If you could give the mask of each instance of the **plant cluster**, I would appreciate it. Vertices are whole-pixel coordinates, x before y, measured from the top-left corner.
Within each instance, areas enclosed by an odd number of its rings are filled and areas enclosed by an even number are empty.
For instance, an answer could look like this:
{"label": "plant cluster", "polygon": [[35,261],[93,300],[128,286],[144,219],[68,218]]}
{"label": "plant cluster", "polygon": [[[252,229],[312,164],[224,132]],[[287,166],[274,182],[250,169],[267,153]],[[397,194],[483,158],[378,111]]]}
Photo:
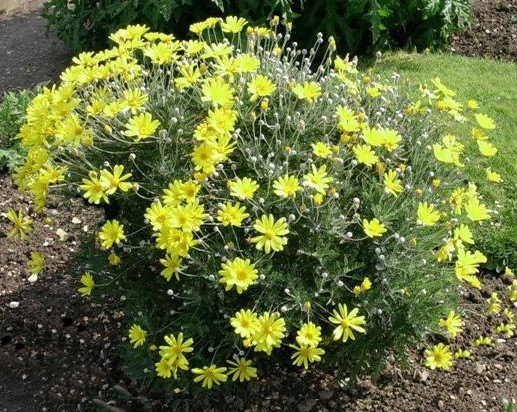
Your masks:
{"label": "plant cluster", "polygon": [[350,53],[366,54],[380,49],[408,47],[415,47],[419,49],[444,47],[452,34],[466,30],[471,20],[470,0],[414,0],[402,2],[398,0],[340,0],[331,2],[324,0],[290,0],[274,1],[240,0],[236,1],[222,0],[206,0],[199,2],[192,8],[192,0],[114,1],[72,0],[46,0],[43,15],[47,21],[50,32],[63,41],[73,52],[106,48],[108,34],[128,24],[145,24],[158,31],[172,31],[177,35],[187,34],[190,23],[215,15],[240,15],[255,23],[262,23],[265,16],[271,17],[275,13],[294,21],[294,35],[303,47],[309,47],[317,32],[333,33],[342,49]]}
{"label": "plant cluster", "polygon": [[21,126],[25,121],[25,113],[28,105],[35,94],[28,90],[24,90],[19,92],[11,92],[5,93],[0,104],[0,171],[6,169],[11,170],[23,163],[25,155],[21,150],[20,146],[14,138],[18,133]]}
{"label": "plant cluster", "polygon": [[[487,259],[476,247],[471,228],[490,219],[490,212],[474,182],[465,182],[462,170],[466,156],[479,155],[465,152],[464,137],[446,133],[451,121],[471,122],[480,154],[489,158],[498,152],[488,136],[495,126],[492,118],[479,112],[474,101],[466,105],[454,99],[454,92],[435,78],[430,87],[421,87],[421,99],[413,102],[399,93],[397,74],[387,80],[357,71],[356,60],[336,55],[336,42],[318,37],[310,52],[289,41],[289,24],[274,16],[268,27],[251,27],[243,17],[209,18],[189,27],[196,40],[183,41],[140,25],[129,26],[109,36],[117,46],[97,53],[81,53],[61,76],[60,85],[45,89],[32,100],[18,138],[28,151],[26,163],[16,170],[15,182],[33,194],[36,207],[43,210],[48,192],[61,189],[97,205],[117,205],[106,222],[92,233],[93,244],[84,253],[80,294],[103,299],[109,291],[120,294],[126,306],[129,342],[121,349],[130,375],[166,392],[193,391],[224,384],[231,386],[259,377],[266,365],[276,362],[307,368],[317,364],[337,370],[341,376],[378,371],[389,352],[402,357],[406,348],[440,329],[440,318],[457,333],[454,312],[461,283],[480,288],[479,267]],[[30,230],[30,219],[11,211],[14,237]],[[322,48],[320,65],[314,58]],[[36,258],[30,267],[39,267]]]}

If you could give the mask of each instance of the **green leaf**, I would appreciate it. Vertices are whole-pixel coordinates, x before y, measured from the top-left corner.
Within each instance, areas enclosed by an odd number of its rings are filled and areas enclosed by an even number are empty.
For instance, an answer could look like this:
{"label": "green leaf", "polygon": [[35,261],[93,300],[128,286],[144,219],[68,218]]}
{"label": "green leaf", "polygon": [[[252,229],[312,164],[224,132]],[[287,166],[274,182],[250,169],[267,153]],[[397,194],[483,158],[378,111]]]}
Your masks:
{"label": "green leaf", "polygon": [[223,0],[212,0],[212,1],[221,11],[222,12],[224,13],[224,5]]}

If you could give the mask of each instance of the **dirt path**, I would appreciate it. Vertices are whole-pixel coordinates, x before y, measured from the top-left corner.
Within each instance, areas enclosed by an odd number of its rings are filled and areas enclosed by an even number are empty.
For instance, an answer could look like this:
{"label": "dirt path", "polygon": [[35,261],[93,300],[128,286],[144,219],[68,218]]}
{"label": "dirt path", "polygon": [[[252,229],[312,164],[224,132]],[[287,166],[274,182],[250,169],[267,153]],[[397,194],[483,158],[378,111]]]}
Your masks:
{"label": "dirt path", "polygon": [[6,11],[0,6],[0,11],[4,10],[4,14],[0,14],[0,97],[6,91],[33,87],[34,85],[44,82],[57,79],[60,73],[68,64],[70,57],[63,46],[46,36],[45,31],[46,21],[39,14],[44,0],[33,0],[29,1],[18,1],[19,8]]}

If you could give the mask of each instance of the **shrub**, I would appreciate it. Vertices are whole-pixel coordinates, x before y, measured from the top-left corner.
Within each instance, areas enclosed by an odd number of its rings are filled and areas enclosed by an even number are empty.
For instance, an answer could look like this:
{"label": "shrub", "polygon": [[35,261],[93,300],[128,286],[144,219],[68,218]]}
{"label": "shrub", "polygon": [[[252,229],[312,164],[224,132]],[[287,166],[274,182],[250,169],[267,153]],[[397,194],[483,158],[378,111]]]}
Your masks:
{"label": "shrub", "polygon": [[0,171],[7,169],[11,170],[20,165],[24,162],[25,154],[16,140],[14,139],[18,132],[21,126],[25,121],[25,112],[34,94],[31,90],[23,90],[18,92],[9,92],[5,93],[0,104]]}
{"label": "shrub", "polygon": [[[478,266],[487,259],[475,247],[470,228],[490,218],[474,183],[463,182],[463,138],[445,133],[452,121],[474,122],[480,151],[488,157],[496,152],[485,133],[495,126],[487,115],[472,112],[454,99],[454,93],[435,78],[430,88],[421,87],[422,99],[414,103],[399,93],[397,75],[387,80],[358,72],[355,61],[336,56],[333,40],[326,46],[319,36],[312,54],[298,49],[277,33],[278,19],[272,19],[270,28],[246,27],[246,20],[229,17],[225,21],[214,18],[190,26],[198,40],[180,41],[142,26],[130,26],[110,36],[117,46],[99,53],[81,53],[61,76],[61,84],[36,96],[27,111],[27,122],[20,131],[21,142],[28,150],[27,162],[15,174],[16,183],[33,193],[37,208],[43,209],[48,191],[63,188],[96,204],[116,203],[118,212],[92,233],[93,242],[84,252],[79,293],[102,299],[110,290],[124,297],[129,341],[121,349],[129,375],[169,394],[173,388],[190,393],[224,383],[229,387],[259,376],[267,365],[276,362],[307,368],[315,362],[344,376],[379,371],[389,352],[402,358],[407,347],[440,330],[440,320],[456,307],[460,282],[479,287]],[[322,64],[313,61],[319,47],[325,48]]]}
{"label": "shrub", "polygon": [[88,0],[47,0],[44,4],[42,16],[47,20],[47,27],[50,33],[64,42],[69,49],[76,53],[87,50],[99,50],[108,46],[108,36],[115,31],[132,23],[145,24],[158,31],[171,32],[178,36],[186,36],[190,24],[210,16],[226,12],[240,12],[261,21],[266,16],[276,12],[287,15],[289,1],[278,2],[273,0],[260,1],[250,0],[242,0],[235,4],[226,0],[208,0],[196,1],[194,8],[192,0],[163,0],[143,1],[135,0],[131,1],[119,0],[104,1]]}
{"label": "shrub", "polygon": [[342,0],[330,2],[326,0],[294,0],[272,1],[240,0],[236,2],[227,0],[205,0],[197,3],[195,8],[189,0],[173,1],[169,0],[141,1],[122,1],[46,0],[43,15],[48,22],[48,29],[74,52],[94,49],[98,50],[107,46],[108,34],[131,23],[146,24],[155,30],[175,33],[180,36],[186,34],[191,23],[213,15],[230,14],[240,15],[257,24],[262,23],[265,16],[277,14],[294,21],[294,35],[304,47],[309,47],[318,32],[332,33],[343,50],[355,54],[366,54],[381,49],[392,48],[415,47],[419,49],[444,47],[451,35],[465,30],[471,21],[470,0],[415,0],[402,2],[397,0]]}

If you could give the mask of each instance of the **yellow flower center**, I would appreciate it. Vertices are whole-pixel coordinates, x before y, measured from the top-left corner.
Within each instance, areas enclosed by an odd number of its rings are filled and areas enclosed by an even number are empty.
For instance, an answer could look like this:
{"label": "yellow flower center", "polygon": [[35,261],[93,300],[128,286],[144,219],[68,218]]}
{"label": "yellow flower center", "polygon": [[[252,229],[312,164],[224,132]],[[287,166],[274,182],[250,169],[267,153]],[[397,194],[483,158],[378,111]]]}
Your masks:
{"label": "yellow flower center", "polygon": [[270,230],[266,231],[265,230],[264,237],[268,240],[272,240],[275,236],[274,232]]}

